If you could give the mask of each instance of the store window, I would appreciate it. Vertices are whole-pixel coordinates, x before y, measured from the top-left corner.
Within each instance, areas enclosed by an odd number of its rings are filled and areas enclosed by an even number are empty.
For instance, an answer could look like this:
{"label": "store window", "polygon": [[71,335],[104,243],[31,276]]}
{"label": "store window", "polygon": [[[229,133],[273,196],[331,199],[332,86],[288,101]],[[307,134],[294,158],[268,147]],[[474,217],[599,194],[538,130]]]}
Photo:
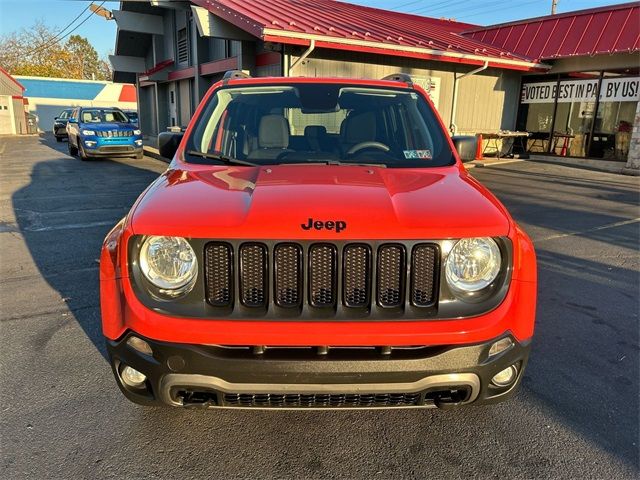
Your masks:
{"label": "store window", "polygon": [[590,145],[589,156],[611,160],[626,160],[628,155],[640,87],[640,81],[638,69],[634,71],[616,72],[604,72],[602,81],[600,99],[595,117],[595,123],[592,141]]}
{"label": "store window", "polygon": [[640,94],[640,68],[617,71],[607,71],[577,72],[554,77],[547,76],[525,77],[522,87],[521,103],[518,116],[517,128],[530,133],[528,148],[529,152],[541,152],[567,156],[598,158],[623,161],[627,159],[635,114]]}
{"label": "store window", "polygon": [[547,75],[540,77],[526,77],[522,87],[521,102],[519,110],[517,125],[517,130],[522,131],[526,131],[530,134],[527,147],[528,151],[544,153],[548,151],[550,143],[555,109],[554,93],[553,92],[557,85],[557,80],[550,79]]}
{"label": "store window", "polygon": [[556,119],[554,123],[554,132],[550,152],[559,155],[586,157],[596,106],[596,98],[601,76],[600,72],[580,72],[561,77],[558,85],[556,115]]}

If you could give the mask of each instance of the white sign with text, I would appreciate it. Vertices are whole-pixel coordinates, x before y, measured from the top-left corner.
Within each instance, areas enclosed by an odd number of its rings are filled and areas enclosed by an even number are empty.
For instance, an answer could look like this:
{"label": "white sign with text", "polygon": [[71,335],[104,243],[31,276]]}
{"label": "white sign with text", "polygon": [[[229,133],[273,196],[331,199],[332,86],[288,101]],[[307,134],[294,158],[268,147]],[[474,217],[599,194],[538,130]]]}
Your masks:
{"label": "white sign with text", "polygon": [[[556,97],[559,103],[582,102],[595,101],[598,84],[597,78],[587,80],[575,80],[561,81],[559,85],[555,82],[524,83],[522,87],[521,103],[525,104],[540,103],[553,103]],[[600,96],[600,102],[640,101],[640,77],[622,77],[620,78],[605,78],[602,82]]]}

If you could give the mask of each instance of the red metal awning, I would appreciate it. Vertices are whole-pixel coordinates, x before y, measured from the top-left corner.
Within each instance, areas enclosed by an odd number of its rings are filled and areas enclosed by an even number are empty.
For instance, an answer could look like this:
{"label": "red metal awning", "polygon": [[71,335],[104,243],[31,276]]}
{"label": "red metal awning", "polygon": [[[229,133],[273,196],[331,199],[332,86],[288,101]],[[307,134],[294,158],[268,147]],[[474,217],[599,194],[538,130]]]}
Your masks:
{"label": "red metal awning", "polygon": [[296,45],[309,45],[313,39],[317,47],[375,53],[414,58],[435,59],[440,61],[478,65],[488,62],[490,66],[520,70],[545,69],[545,65],[538,64],[525,57],[462,35],[461,32],[472,29],[474,25],[443,19],[436,19],[329,0],[235,0],[191,0],[196,4],[207,9],[213,14],[263,40]]}
{"label": "red metal awning", "polygon": [[469,30],[461,33],[468,38],[492,45],[495,48],[507,50],[519,55],[539,61],[578,56],[591,56],[600,54],[629,53],[640,51],[640,2],[624,4],[571,12]]}

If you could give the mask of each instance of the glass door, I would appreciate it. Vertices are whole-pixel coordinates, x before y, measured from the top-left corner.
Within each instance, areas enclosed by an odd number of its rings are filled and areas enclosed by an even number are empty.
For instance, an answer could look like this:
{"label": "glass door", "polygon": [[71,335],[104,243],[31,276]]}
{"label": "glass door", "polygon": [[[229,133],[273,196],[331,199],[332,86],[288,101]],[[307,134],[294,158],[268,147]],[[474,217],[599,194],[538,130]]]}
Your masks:
{"label": "glass door", "polygon": [[588,153],[589,157],[613,160],[626,161],[628,155],[634,121],[640,93],[640,81],[639,68],[619,71],[604,72],[599,101],[595,118],[595,123]]}

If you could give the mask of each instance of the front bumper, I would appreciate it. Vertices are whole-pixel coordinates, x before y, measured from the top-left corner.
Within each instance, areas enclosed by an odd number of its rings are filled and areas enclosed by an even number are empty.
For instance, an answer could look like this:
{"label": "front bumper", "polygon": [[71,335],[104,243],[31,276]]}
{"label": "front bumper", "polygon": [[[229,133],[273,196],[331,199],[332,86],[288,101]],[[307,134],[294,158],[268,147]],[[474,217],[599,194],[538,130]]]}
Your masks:
{"label": "front bumper", "polygon": [[67,135],[66,126],[64,125],[54,125],[53,130],[53,132],[56,137],[65,138],[69,135]]}
{"label": "front bumper", "polygon": [[[408,408],[450,407],[466,404],[484,404],[505,400],[513,394],[521,380],[529,357],[530,341],[519,342],[512,336],[513,345],[509,349],[489,358],[489,349],[496,339],[474,345],[399,348],[377,347],[330,348],[318,347],[238,347],[195,345],[160,342],[143,338],[153,351],[152,355],[141,353],[126,342],[134,334],[130,332],[117,341],[106,341],[116,381],[126,397],[139,404],[193,407],[241,408]],[[128,387],[122,380],[121,372],[126,365],[143,373],[147,379],[141,388]],[[505,387],[497,387],[490,382],[493,376],[512,365],[517,367],[516,381]]]}
{"label": "front bumper", "polygon": [[134,156],[143,152],[143,146],[127,145],[108,145],[98,146],[95,148],[90,148],[85,145],[84,150],[88,156],[97,157],[107,157],[130,156]]}
{"label": "front bumper", "polygon": [[134,156],[143,152],[143,147],[142,136],[137,135],[126,137],[107,137],[90,135],[92,136],[83,136],[81,140],[83,148],[87,155],[93,157],[123,157]]}

